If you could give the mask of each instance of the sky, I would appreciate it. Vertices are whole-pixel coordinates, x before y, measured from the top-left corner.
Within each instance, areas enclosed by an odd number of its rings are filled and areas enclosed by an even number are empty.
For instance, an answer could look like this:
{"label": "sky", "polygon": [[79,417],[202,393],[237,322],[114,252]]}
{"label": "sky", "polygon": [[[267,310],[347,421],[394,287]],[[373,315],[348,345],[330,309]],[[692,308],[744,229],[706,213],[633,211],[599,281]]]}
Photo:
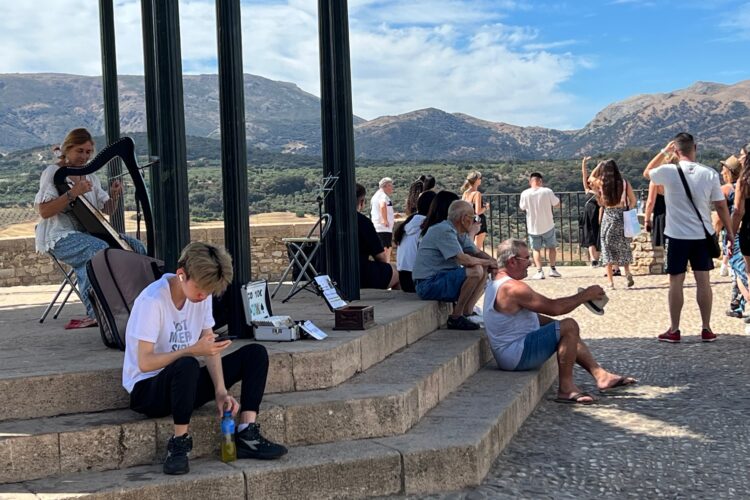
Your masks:
{"label": "sky", "polygon": [[[499,0],[349,0],[350,43],[354,113],[366,120],[430,107],[516,125],[574,129],[583,127],[606,105],[638,94],[668,92],[689,86],[698,80],[732,84],[750,78],[750,0],[581,0],[562,2]],[[0,26],[0,73],[53,72],[100,76],[98,3],[93,0],[0,0],[3,16]],[[293,83],[308,92],[319,96],[317,0],[242,0],[244,72]],[[217,73],[215,0],[179,0],[183,71],[192,74]],[[115,0],[117,62],[119,74],[143,74],[141,35],[140,0]]]}

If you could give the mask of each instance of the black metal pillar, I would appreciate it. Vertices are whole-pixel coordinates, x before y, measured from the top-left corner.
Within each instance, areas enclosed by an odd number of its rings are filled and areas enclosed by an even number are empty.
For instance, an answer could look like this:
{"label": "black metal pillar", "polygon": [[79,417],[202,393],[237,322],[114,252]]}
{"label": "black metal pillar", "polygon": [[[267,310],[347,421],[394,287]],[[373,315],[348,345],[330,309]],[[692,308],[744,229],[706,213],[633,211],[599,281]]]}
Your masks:
{"label": "black metal pillar", "polygon": [[163,214],[164,226],[156,238],[163,243],[162,256],[168,271],[174,271],[181,249],[190,241],[185,128],[180,40],[178,0],[161,0],[154,2],[154,19],[155,47],[158,89],[159,129],[158,149],[160,156],[161,177],[159,186],[163,199]]}
{"label": "black metal pillar", "polygon": [[[157,159],[159,155],[158,144],[159,138],[157,70],[156,66],[153,0],[141,0],[144,65],[144,93],[145,99],[149,162]],[[147,173],[150,184],[150,191],[155,233],[155,257],[164,258],[164,200],[160,189],[162,177],[158,164]]]}
{"label": "black metal pillar", "polygon": [[333,195],[326,198],[326,211],[332,215],[333,226],[325,245],[327,272],[338,284],[341,291],[348,300],[360,299],[357,242],[358,236],[356,214],[353,126],[347,0],[318,0],[320,54],[321,104],[323,167],[325,176],[335,175],[339,178],[334,188]]}
{"label": "black metal pillar", "polygon": [[233,257],[234,279],[225,294],[224,302],[228,308],[227,320],[230,335],[240,335],[245,329],[243,300],[241,286],[250,281],[250,244],[247,177],[247,153],[246,138],[240,0],[216,0],[221,139],[225,246]]}
{"label": "black metal pillar", "polygon": [[[104,104],[104,113],[105,131],[107,144],[111,144],[120,138],[119,108],[117,72],[114,22],[113,0],[99,0],[101,50],[102,64],[102,81]],[[121,201],[110,217],[110,222],[115,229],[120,232],[124,232],[124,208]],[[122,166],[119,159],[108,163],[108,177],[118,179],[122,172]]]}

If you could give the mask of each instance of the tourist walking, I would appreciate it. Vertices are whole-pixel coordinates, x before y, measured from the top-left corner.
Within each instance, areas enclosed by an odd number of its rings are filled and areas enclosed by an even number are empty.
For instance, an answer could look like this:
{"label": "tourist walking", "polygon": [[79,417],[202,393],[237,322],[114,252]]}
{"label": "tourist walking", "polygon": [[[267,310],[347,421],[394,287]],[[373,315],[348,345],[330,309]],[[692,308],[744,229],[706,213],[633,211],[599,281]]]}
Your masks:
{"label": "tourist walking", "polygon": [[556,261],[556,249],[557,245],[553,214],[553,208],[560,206],[560,201],[551,189],[544,187],[543,177],[541,173],[535,172],[530,175],[529,182],[530,187],[521,193],[519,204],[519,208],[526,212],[527,230],[531,247],[533,251],[533,256],[537,271],[530,279],[544,279],[545,275],[542,266],[542,250],[547,248],[550,268],[549,276],[554,277],[562,277],[555,267]]}
{"label": "tourist walking", "polygon": [[626,238],[624,230],[624,211],[635,205],[636,199],[631,186],[623,177],[615,161],[610,159],[601,163],[599,181],[600,185],[601,241],[601,263],[606,266],[608,284],[610,288],[614,290],[613,271],[613,265],[624,266],[628,287],[632,287],[635,283],[629,267],[632,262],[632,254],[630,239]]}
{"label": "tourist walking", "polygon": [[[680,320],[684,299],[683,288],[688,261],[693,271],[697,287],[696,298],[700,312],[702,324],[701,339],[705,342],[716,341],[716,335],[712,332],[710,324],[712,303],[712,294],[709,272],[714,268],[710,238],[715,236],[711,222],[711,203],[715,206],[721,221],[727,229],[727,237],[733,241],[734,235],[726,200],[722,192],[718,172],[696,162],[697,147],[693,136],[687,133],[680,133],[650,161],[644,172],[644,176],[657,184],[663,184],[667,208],[665,233],[666,237],[666,269],[670,279],[668,300],[670,315],[670,325],[668,330],[658,336],[658,341],[675,343],[681,341]],[[659,165],[661,157],[676,153],[679,159],[678,163]]]}

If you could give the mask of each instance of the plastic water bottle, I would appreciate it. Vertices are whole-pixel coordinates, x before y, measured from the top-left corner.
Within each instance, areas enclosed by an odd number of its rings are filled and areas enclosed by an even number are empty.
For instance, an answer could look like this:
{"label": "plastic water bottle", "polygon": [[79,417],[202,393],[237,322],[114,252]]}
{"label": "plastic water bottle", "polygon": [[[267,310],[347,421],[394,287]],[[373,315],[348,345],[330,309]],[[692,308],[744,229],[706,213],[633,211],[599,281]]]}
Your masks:
{"label": "plastic water bottle", "polygon": [[235,443],[234,441],[235,423],[232,417],[231,411],[225,411],[221,423],[222,440],[221,443],[221,460],[224,462],[229,462],[237,460]]}

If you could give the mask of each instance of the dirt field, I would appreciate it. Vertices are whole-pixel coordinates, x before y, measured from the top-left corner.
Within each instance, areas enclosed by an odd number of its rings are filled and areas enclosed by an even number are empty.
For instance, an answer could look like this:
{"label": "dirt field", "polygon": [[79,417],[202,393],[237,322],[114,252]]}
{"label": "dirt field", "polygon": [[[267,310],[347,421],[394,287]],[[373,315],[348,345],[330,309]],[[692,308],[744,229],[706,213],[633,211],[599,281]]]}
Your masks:
{"label": "dirt field", "polygon": [[[278,225],[303,222],[315,222],[317,218],[308,214],[303,218],[297,217],[294,213],[288,212],[273,212],[275,213],[258,214],[250,217],[250,225]],[[34,235],[34,228],[37,222],[36,217],[33,220],[9,225],[0,229],[0,238],[28,237]],[[135,212],[126,212],[126,231],[135,231],[136,227]],[[195,222],[191,223],[191,227],[219,227],[223,226],[223,221],[214,221],[212,222]]]}

